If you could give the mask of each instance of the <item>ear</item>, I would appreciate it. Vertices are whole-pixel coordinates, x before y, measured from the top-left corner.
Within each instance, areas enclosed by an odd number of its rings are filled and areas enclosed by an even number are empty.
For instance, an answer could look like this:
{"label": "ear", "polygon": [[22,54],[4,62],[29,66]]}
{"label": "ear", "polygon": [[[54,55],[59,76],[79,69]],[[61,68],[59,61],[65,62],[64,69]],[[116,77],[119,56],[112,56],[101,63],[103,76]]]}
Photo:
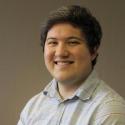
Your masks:
{"label": "ear", "polygon": [[98,48],[96,46],[91,54],[92,59],[91,57],[92,61],[98,56]]}

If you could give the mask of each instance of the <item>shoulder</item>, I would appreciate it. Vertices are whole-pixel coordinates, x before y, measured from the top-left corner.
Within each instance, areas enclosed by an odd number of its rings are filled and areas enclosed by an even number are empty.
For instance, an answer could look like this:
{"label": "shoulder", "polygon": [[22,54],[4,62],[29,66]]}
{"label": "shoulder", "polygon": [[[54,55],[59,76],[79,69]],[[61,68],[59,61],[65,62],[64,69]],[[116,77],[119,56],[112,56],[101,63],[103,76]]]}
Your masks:
{"label": "shoulder", "polygon": [[101,98],[101,100],[98,106],[95,111],[94,115],[93,116],[93,121],[98,125],[98,124],[111,125],[111,124],[116,125],[121,125],[125,124],[125,100],[114,90],[102,81],[102,82],[98,87],[96,93],[95,91],[97,97]]}
{"label": "shoulder", "polygon": [[51,84],[50,82],[44,89],[44,90],[32,97],[26,104],[21,113],[20,118],[21,121],[24,121],[24,123],[37,112],[39,111],[41,107],[44,103],[47,98],[47,96],[45,96],[44,91],[45,90],[49,89],[49,88]]}
{"label": "shoulder", "polygon": [[25,119],[27,119],[34,111],[34,109],[35,111],[37,107],[38,109],[38,106],[43,97],[44,97],[43,92],[40,92],[40,93],[32,97],[26,104],[21,113],[21,117]]}
{"label": "shoulder", "polygon": [[107,102],[111,102],[110,103],[115,101],[116,102],[120,102],[118,101],[123,102],[125,102],[124,98],[122,97],[113,89],[107,84],[102,80],[100,80],[99,83],[94,92],[93,95],[94,100],[96,100],[101,99],[100,103],[103,104],[101,103],[106,104]]}

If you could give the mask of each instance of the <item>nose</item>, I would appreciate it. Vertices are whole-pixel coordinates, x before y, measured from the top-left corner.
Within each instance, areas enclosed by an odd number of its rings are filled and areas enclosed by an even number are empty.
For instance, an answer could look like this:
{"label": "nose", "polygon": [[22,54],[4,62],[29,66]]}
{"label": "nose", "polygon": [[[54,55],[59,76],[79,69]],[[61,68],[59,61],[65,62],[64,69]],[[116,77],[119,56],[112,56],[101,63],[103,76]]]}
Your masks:
{"label": "nose", "polygon": [[68,50],[67,45],[66,47],[65,43],[59,43],[57,47],[56,48],[55,52],[55,56],[63,57],[67,57],[69,53]]}

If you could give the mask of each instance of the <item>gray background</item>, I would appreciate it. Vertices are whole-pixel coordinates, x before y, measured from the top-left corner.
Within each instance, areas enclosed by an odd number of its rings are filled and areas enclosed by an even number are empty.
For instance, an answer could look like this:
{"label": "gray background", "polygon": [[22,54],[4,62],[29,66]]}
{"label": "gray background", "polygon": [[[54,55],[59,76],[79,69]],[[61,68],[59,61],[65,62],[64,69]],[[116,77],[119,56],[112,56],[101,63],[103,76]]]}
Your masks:
{"label": "gray background", "polygon": [[19,114],[26,103],[32,96],[40,92],[43,88],[50,80],[51,78],[44,65],[42,50],[40,46],[40,39],[39,35],[41,22],[45,19],[49,12],[53,10],[58,8],[63,5],[74,4],[79,4],[88,7],[101,23],[103,30],[103,34],[102,44],[100,50],[100,54],[96,68],[100,75],[104,80],[124,97],[125,97],[125,55],[124,57],[125,51],[125,0],[63,0],[9,0],[0,0],[0,125],[12,125],[16,124],[19,118]]}

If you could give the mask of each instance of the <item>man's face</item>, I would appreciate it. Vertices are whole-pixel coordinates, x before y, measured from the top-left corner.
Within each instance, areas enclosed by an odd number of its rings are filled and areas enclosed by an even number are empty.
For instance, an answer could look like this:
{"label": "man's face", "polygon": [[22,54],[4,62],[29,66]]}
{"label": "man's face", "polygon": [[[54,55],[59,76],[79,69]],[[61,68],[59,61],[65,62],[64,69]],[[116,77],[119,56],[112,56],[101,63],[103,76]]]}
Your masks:
{"label": "man's face", "polygon": [[91,65],[92,60],[96,57],[96,54],[90,54],[90,52],[87,46],[86,41],[84,37],[79,29],[72,26],[72,25],[64,23],[60,23],[62,24],[57,24],[52,27],[48,32],[47,37],[45,43],[44,54],[45,64],[48,70],[51,74],[59,83],[66,84],[80,84],[80,82],[83,82],[88,75],[92,69],[92,63]]}

